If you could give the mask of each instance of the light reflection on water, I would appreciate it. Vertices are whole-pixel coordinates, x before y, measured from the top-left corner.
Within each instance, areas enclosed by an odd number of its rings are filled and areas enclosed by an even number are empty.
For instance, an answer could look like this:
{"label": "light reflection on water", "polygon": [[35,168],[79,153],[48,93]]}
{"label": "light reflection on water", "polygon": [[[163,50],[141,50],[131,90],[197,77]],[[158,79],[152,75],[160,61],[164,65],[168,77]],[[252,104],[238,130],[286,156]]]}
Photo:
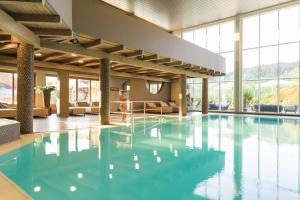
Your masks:
{"label": "light reflection on water", "polygon": [[200,116],[179,120],[173,118],[162,124],[153,123],[137,124],[133,127],[120,127],[100,130],[96,128],[70,131],[66,134],[52,133],[49,137],[45,137],[21,148],[0,157],[0,170],[36,199],[137,199],[266,199],[299,199],[300,171],[299,165],[300,159],[300,121],[296,118],[263,118],[222,115],[211,115],[207,117]]}

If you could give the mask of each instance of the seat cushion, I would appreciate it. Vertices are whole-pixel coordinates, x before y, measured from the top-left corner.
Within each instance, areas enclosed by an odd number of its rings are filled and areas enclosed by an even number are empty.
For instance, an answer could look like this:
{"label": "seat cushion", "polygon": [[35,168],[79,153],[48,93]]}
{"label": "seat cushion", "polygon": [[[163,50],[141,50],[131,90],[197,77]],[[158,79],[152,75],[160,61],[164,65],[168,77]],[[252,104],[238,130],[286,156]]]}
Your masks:
{"label": "seat cushion", "polygon": [[146,104],[148,108],[156,108],[157,106],[152,102],[147,102]]}
{"label": "seat cushion", "polygon": [[164,107],[168,106],[168,104],[164,102],[160,102],[160,104],[163,108]]}

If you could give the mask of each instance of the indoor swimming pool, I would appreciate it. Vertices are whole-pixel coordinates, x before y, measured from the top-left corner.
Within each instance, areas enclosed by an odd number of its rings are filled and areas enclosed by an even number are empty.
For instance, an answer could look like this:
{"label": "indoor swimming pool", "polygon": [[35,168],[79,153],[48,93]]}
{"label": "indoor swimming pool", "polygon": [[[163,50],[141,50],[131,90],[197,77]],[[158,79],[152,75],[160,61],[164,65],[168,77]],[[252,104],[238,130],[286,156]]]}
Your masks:
{"label": "indoor swimming pool", "polygon": [[213,114],[206,116],[197,116],[181,119],[168,117],[164,123],[150,122],[144,123],[138,122],[133,126],[121,126],[103,129],[95,128],[74,130],[63,133],[54,132],[20,148],[7,153],[0,156],[0,171],[36,200],[96,199],[113,200],[146,200],[159,199],[163,200],[222,199],[280,199],[287,200],[299,199],[300,183],[300,122],[299,118],[271,117],[262,117],[235,115],[222,115]]}

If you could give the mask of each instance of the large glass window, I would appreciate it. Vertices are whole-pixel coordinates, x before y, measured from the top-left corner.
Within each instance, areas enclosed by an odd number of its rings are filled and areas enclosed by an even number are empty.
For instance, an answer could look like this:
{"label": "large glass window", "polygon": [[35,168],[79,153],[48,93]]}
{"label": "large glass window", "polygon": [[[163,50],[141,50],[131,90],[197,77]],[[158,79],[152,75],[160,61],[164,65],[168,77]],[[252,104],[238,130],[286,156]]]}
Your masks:
{"label": "large glass window", "polygon": [[[183,39],[190,41],[199,46],[205,48],[226,58],[226,76],[219,78],[209,78],[209,99],[210,103],[209,108],[211,110],[221,110],[228,111],[233,110],[234,106],[233,102],[234,94],[233,90],[234,72],[234,40],[235,36],[234,31],[235,29],[233,21],[228,21],[226,22],[209,26],[194,30],[192,35],[191,31],[183,33]],[[194,101],[190,107],[194,108],[201,104],[201,99],[198,92],[195,87],[198,87],[202,85],[196,84],[191,78],[189,89]],[[197,79],[194,80],[197,81]]]}
{"label": "large glass window", "polygon": [[78,102],[90,102],[90,80],[80,79],[78,79]]}
{"label": "large glass window", "polygon": [[76,89],[77,85],[77,80],[75,79],[69,79],[69,102],[73,104],[77,101],[77,93],[76,95],[77,87]]}
{"label": "large glass window", "polygon": [[91,83],[91,101],[94,102],[99,102],[100,100],[100,81],[98,81],[92,80]]}
{"label": "large glass window", "polygon": [[298,113],[299,99],[299,14],[300,10],[299,5],[272,11],[253,16],[243,18],[242,22],[243,24],[243,49],[242,57],[243,91],[244,111],[250,112],[253,111],[257,112],[294,113]]}
{"label": "large glass window", "polygon": [[192,78],[187,80],[187,97],[188,95],[187,100],[188,109],[191,110],[201,110],[202,100],[202,79],[200,78]]}
{"label": "large glass window", "polygon": [[13,103],[13,73],[10,73],[0,72],[0,102],[11,104]]}
{"label": "large glass window", "polygon": [[54,86],[58,89],[56,90],[51,92],[51,104],[56,104],[58,95],[59,84],[58,79],[56,76],[46,76],[46,85],[49,86]]}

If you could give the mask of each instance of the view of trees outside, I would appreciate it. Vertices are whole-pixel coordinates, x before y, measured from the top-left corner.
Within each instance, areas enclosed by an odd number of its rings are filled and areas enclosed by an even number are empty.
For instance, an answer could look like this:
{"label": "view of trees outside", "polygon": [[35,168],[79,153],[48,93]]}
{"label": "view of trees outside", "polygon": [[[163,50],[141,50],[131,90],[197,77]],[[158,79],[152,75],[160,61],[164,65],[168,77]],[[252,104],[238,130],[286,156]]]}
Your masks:
{"label": "view of trees outside", "polygon": [[76,103],[77,100],[75,99],[77,98],[76,95],[76,84],[77,86],[76,81],[78,80],[71,78],[69,80],[69,102],[72,104]]}
{"label": "view of trees outside", "polygon": [[99,102],[100,100],[100,81],[91,80],[91,102]]}
{"label": "view of trees outside", "polygon": [[78,102],[90,102],[90,80],[80,79],[78,79]]}
{"label": "view of trees outside", "polygon": [[258,15],[247,17],[243,19],[243,56],[243,67],[242,71],[243,77],[243,89],[244,111],[251,112],[251,111],[270,112],[285,112],[294,113],[298,112],[299,100],[299,15],[299,6],[284,8],[279,10],[275,10]]}
{"label": "view of trees outside", "polygon": [[10,73],[0,72],[0,102],[11,104],[13,103],[13,97],[12,99],[13,89],[13,73]]}
{"label": "view of trees outside", "polygon": [[[209,78],[209,101],[210,105],[209,108],[215,110],[226,110],[228,111],[233,110],[234,106],[233,102],[234,90],[233,91],[234,85],[234,25],[234,21],[226,21],[228,22],[221,23],[191,31],[183,32],[182,38],[186,40],[211,51],[217,53],[226,58],[226,77]],[[196,109],[201,108],[201,92],[202,88],[200,79],[195,79],[188,82],[190,94],[194,101],[192,107],[195,107]]]}
{"label": "view of trees outside", "polygon": [[189,110],[199,110],[201,109],[202,101],[202,79],[200,78],[196,78],[192,79],[187,79],[187,95],[191,96],[189,97],[190,101],[188,102],[187,102]]}
{"label": "view of trees outside", "polygon": [[51,102],[49,103],[53,104],[56,104],[58,98],[59,82],[57,77],[55,76],[46,76],[46,85],[49,86],[55,86],[57,89],[56,90],[51,92]]}

